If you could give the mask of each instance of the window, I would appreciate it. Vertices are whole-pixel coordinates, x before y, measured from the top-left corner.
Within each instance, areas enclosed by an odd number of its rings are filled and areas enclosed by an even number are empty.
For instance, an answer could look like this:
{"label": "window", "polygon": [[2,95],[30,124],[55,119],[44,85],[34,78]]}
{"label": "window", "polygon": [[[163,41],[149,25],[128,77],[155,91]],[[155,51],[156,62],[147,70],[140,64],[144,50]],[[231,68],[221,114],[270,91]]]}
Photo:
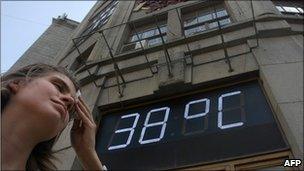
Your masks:
{"label": "window", "polygon": [[292,15],[303,16],[304,13],[303,8],[303,3],[302,1],[284,0],[286,1],[278,0],[274,0],[273,2],[276,7],[282,14],[287,15]]}
{"label": "window", "polygon": [[72,64],[71,63],[70,69],[71,71],[75,71],[85,65],[95,45],[95,43],[92,45],[78,56]]}
{"label": "window", "polygon": [[186,36],[188,36],[202,32],[209,29],[213,29],[218,27],[218,22],[222,27],[231,23],[231,21],[229,15],[223,5],[218,5],[214,7],[210,7],[195,11],[196,12],[189,13],[184,15],[184,32]]}
{"label": "window", "polygon": [[142,30],[143,31],[138,31],[137,34],[133,30],[132,32],[129,38],[129,39],[125,45],[123,45],[122,52],[124,52],[128,51],[142,48],[142,45],[144,48],[149,47],[150,47],[158,45],[162,43],[162,36],[165,42],[167,40],[167,36],[166,35],[167,29],[166,25],[162,25],[160,26],[159,26],[161,34],[159,32],[158,28],[156,27],[151,28]]}
{"label": "window", "polygon": [[[119,1],[115,0],[113,1],[111,1],[110,4],[98,13],[91,19],[90,20],[87,27],[82,33],[80,36],[84,36],[90,34],[90,33],[99,29],[104,25],[107,23],[110,18],[110,17],[114,12],[116,8],[115,8]],[[86,39],[84,38],[77,40],[77,43],[83,42]]]}
{"label": "window", "polygon": [[152,12],[158,10],[159,10],[166,7],[170,5],[173,5],[178,3],[188,1],[186,0],[136,0],[136,5],[134,10],[137,11],[142,9],[143,10],[148,10],[148,12]]}

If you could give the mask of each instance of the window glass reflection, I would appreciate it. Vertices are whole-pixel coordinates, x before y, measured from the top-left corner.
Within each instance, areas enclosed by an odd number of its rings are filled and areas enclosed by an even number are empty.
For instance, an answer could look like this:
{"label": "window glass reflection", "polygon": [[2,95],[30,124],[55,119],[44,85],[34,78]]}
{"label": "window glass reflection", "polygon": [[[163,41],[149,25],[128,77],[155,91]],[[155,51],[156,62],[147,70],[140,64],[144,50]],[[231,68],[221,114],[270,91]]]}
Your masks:
{"label": "window glass reflection", "polygon": [[212,20],[212,15],[210,14],[206,14],[208,15],[204,15],[198,16],[198,21],[201,22],[205,22],[211,20]]}
{"label": "window glass reflection", "polygon": [[285,15],[294,15],[296,16],[303,15],[303,2],[301,1],[284,0],[274,0],[271,2],[273,2],[275,6],[278,11]]}
{"label": "window glass reflection", "polygon": [[219,22],[221,26],[227,25],[227,24],[231,23],[231,22],[230,18],[225,18],[227,19],[220,20]]}
{"label": "window glass reflection", "polygon": [[217,12],[217,17],[221,17],[229,15],[228,14],[226,10],[222,10]]}
{"label": "window glass reflection", "polygon": [[[165,42],[167,40],[167,36],[166,35],[167,29],[166,25],[162,25],[158,27],[160,28],[158,29],[157,27],[147,29],[139,31],[137,34],[139,35],[137,36],[135,32],[136,31],[133,31],[134,33],[130,35],[129,41],[122,47],[122,52],[139,49],[158,45],[162,43],[162,41],[161,37],[162,35]],[[160,30],[161,34],[159,34],[159,30]]]}
{"label": "window glass reflection", "polygon": [[210,29],[217,28],[218,26],[218,22],[217,21],[215,22],[209,23],[209,25],[208,25]]}
{"label": "window glass reflection", "polygon": [[191,18],[193,19],[188,19],[190,20],[185,21],[184,25],[186,26],[190,26],[196,24],[197,24],[197,18]]}
{"label": "window glass reflection", "polygon": [[[210,29],[218,28],[218,19],[220,24],[222,27],[231,23],[231,20],[229,15],[225,8],[221,5],[218,5],[214,7],[208,7],[204,9],[198,10],[191,13],[184,15],[187,16],[184,20],[184,34],[187,36],[193,35],[200,32]],[[190,16],[191,16],[190,20],[189,17]]]}
{"label": "window glass reflection", "polygon": [[304,13],[303,9],[301,8],[297,8],[300,13]]}
{"label": "window glass reflection", "polygon": [[283,7],[283,9],[287,12],[296,13],[300,12],[294,7]]}
{"label": "window glass reflection", "polygon": [[278,6],[275,7],[281,12],[284,12],[284,9],[282,7]]}

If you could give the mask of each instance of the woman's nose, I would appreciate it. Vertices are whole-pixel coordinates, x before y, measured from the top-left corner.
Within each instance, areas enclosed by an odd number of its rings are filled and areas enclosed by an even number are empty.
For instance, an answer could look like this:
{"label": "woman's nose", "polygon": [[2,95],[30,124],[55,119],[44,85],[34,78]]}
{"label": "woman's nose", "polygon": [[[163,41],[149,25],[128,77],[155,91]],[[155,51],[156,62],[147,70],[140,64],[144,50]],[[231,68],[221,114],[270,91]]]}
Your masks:
{"label": "woman's nose", "polygon": [[74,99],[71,95],[67,94],[62,94],[60,98],[60,100],[62,100],[67,107],[71,105],[72,103],[73,105],[75,100]]}

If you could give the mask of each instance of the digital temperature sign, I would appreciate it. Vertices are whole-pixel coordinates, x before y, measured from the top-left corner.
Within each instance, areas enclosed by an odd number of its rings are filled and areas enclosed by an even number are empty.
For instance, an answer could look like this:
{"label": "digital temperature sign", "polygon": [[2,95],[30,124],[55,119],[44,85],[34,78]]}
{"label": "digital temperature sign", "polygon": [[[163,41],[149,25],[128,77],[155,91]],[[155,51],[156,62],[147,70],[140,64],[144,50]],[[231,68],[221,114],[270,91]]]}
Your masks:
{"label": "digital temperature sign", "polygon": [[153,103],[146,105],[106,115],[102,118],[97,137],[96,149],[101,160],[109,169],[121,169],[136,170],[140,169],[149,170],[155,170],[172,169],[193,166],[217,161],[221,161],[234,158],[286,149],[287,145],[283,139],[272,112],[260,87],[257,81],[244,83],[206,92],[196,93]]}

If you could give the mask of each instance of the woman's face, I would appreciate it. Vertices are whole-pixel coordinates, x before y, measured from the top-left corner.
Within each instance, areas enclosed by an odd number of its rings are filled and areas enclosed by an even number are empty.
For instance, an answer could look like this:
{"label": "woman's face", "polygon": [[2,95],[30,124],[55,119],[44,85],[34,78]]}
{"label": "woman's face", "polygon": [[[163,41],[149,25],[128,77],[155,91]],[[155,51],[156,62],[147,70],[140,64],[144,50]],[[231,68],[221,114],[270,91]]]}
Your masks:
{"label": "woman's face", "polygon": [[74,86],[71,80],[66,76],[60,73],[54,72],[42,77],[34,78],[21,86],[13,97],[16,104],[21,105],[21,108],[25,110],[24,112],[24,116],[31,120],[35,124],[35,128],[43,130],[43,134],[46,135],[45,139],[47,140],[54,137],[60,133],[66,126],[69,120],[69,112],[71,108],[75,105],[75,97],[76,91]]}

